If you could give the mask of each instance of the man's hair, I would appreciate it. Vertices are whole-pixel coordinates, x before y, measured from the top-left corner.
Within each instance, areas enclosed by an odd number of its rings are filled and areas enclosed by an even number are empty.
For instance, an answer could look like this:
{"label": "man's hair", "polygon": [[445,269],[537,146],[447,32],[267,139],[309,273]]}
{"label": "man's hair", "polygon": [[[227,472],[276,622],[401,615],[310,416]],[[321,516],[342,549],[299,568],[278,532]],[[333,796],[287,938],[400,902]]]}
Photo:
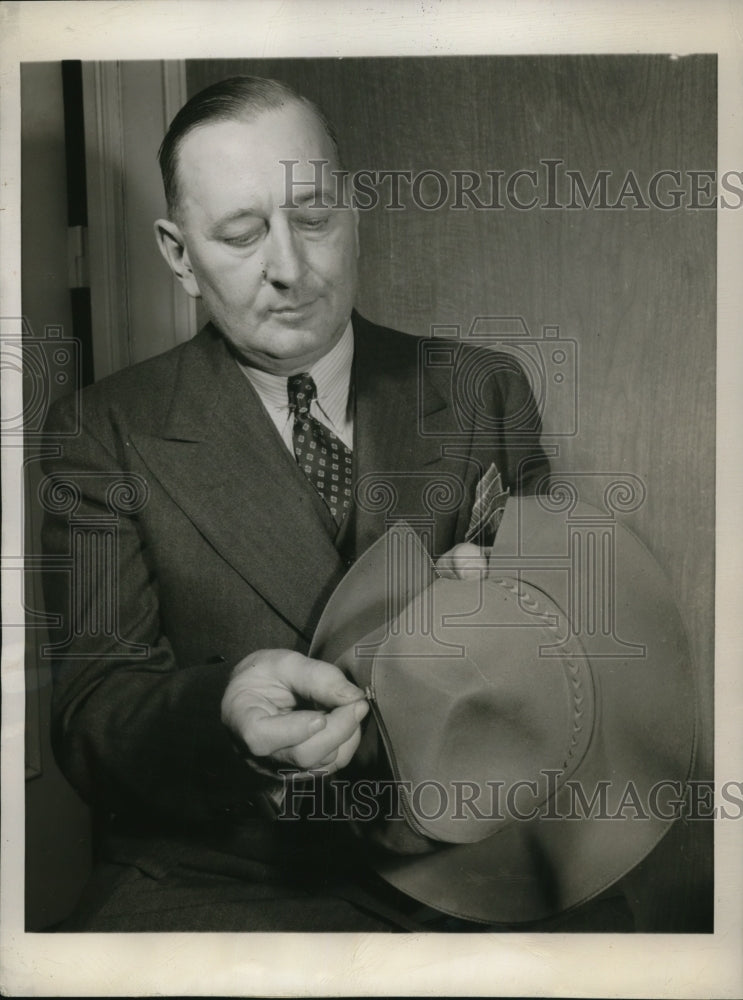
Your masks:
{"label": "man's hair", "polygon": [[271,79],[244,75],[227,78],[198,92],[180,109],[173,119],[158,151],[158,159],[162,176],[169,215],[173,218],[177,211],[179,198],[178,169],[178,157],[181,144],[186,135],[200,126],[216,121],[252,120],[263,113],[280,109],[291,103],[303,105],[318,121],[332,142],[340,167],[340,152],[335,128],[317,104],[299,94],[283,82]]}

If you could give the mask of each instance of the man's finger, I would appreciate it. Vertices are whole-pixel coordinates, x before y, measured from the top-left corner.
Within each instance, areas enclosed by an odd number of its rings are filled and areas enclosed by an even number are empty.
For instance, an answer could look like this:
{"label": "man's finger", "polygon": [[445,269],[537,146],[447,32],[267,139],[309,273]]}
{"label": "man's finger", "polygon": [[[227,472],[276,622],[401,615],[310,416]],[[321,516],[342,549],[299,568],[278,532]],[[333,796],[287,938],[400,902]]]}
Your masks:
{"label": "man's finger", "polygon": [[329,708],[346,705],[364,698],[364,692],[346,678],[339,668],[326,662],[301,656],[296,658],[285,658],[280,665],[280,676],[283,683],[290,687],[299,698]]}
{"label": "man's finger", "polygon": [[335,760],[329,769],[329,773],[333,773],[344,768],[349,764],[357,750],[362,736],[361,727],[358,727],[351,735],[348,740],[339,747],[337,753]]}
{"label": "man's finger", "polygon": [[269,714],[264,708],[254,707],[246,711],[241,728],[241,735],[251,754],[257,757],[276,756],[281,750],[288,750],[304,743],[327,726],[328,715],[320,711],[300,710],[277,714]]}
{"label": "man's finger", "polygon": [[460,560],[455,567],[455,574],[458,579],[480,579],[488,569],[488,561],[484,556],[479,555],[475,557],[468,557],[464,560]]}
{"label": "man's finger", "polygon": [[[323,760],[314,765],[306,774],[319,771],[323,771],[327,774],[333,774],[343,769],[349,764],[358,748],[362,734],[361,727],[357,727],[350,736],[338,749],[334,751]],[[301,771],[298,776],[303,776]]]}
{"label": "man's finger", "polygon": [[[319,766],[342,747],[354,738],[360,739],[360,723],[368,711],[369,706],[365,700],[354,704],[336,708],[326,716],[327,723],[324,728],[301,744],[296,746],[290,752],[280,754],[282,759],[289,759],[301,770],[309,770]],[[342,766],[336,757],[335,768]]]}
{"label": "man's finger", "polygon": [[440,557],[436,564],[436,569],[440,576],[449,579],[467,579],[472,578],[476,579],[488,570],[488,559],[481,548],[471,543],[462,543],[457,545]]}

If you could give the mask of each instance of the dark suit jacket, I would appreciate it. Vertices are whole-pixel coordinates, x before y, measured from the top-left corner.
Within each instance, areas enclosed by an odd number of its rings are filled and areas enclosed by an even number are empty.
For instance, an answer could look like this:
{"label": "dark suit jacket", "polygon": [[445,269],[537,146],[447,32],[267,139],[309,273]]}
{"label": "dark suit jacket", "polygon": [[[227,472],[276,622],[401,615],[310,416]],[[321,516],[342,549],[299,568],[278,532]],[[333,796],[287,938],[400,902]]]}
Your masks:
{"label": "dark suit jacket", "polygon": [[[419,366],[419,339],[376,326],[354,314],[355,350],[353,378],[355,417],[354,472],[359,497],[342,543],[335,544],[322,503],[303,475],[218,333],[209,325],[188,343],[85,389],[82,395],[82,433],[64,438],[61,457],[48,461],[49,487],[68,481],[80,497],[77,507],[49,502],[44,534],[46,552],[60,556],[100,535],[95,552],[71,573],[68,567],[46,574],[47,610],[60,615],[61,627],[52,633],[55,677],[53,738],[62,769],[82,796],[122,824],[148,832],[167,828],[199,840],[202,831],[231,828],[258,814],[257,778],[236,752],[220,719],[220,702],[233,666],[252,650],[275,647],[306,651],[324,604],[352,559],[384,532],[388,518],[404,517],[420,529],[436,556],[464,539],[478,478],[493,460],[512,490],[528,491],[546,471],[535,405],[523,373],[507,358],[494,367],[472,397],[472,349],[448,345],[429,366]],[[67,398],[52,411],[50,435],[71,429],[75,402]],[[112,484],[124,474],[138,498],[120,493],[111,519]]]}

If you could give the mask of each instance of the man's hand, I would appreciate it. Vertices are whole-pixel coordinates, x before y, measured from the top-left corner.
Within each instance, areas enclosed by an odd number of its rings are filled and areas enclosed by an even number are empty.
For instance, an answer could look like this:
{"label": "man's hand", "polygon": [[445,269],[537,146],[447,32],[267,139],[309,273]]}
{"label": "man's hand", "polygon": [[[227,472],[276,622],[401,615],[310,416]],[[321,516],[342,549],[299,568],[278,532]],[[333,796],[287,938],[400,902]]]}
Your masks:
{"label": "man's hand", "polygon": [[484,549],[471,543],[462,543],[455,546],[439,558],[436,564],[436,569],[440,576],[450,579],[476,579],[486,573],[488,566],[488,557],[489,549]]}
{"label": "man's hand", "polygon": [[221,710],[222,721],[247,748],[258,764],[271,770],[296,769],[299,777],[316,768],[333,774],[347,765],[358,747],[361,736],[360,724],[369,709],[362,690],[351,683],[336,666],[287,650],[268,649],[250,654],[236,666],[223,696]]}

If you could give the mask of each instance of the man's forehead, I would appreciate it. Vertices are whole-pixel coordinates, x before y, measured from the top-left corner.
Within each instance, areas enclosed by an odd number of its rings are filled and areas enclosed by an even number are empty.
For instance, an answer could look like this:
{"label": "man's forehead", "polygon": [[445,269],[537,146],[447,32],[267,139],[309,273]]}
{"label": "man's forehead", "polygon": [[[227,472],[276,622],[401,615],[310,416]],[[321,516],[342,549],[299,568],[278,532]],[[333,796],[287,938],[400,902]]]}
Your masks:
{"label": "man's forehead", "polygon": [[284,161],[294,161],[292,169],[295,176],[306,175],[305,179],[315,179],[318,170],[311,161],[325,161],[324,173],[337,168],[336,148],[323,125],[311,110],[298,102],[292,102],[279,109],[260,112],[246,117],[206,122],[191,130],[182,140],[178,157],[179,182],[181,186],[201,188],[206,184],[254,179],[257,184],[270,183],[285,177],[287,168]]}

